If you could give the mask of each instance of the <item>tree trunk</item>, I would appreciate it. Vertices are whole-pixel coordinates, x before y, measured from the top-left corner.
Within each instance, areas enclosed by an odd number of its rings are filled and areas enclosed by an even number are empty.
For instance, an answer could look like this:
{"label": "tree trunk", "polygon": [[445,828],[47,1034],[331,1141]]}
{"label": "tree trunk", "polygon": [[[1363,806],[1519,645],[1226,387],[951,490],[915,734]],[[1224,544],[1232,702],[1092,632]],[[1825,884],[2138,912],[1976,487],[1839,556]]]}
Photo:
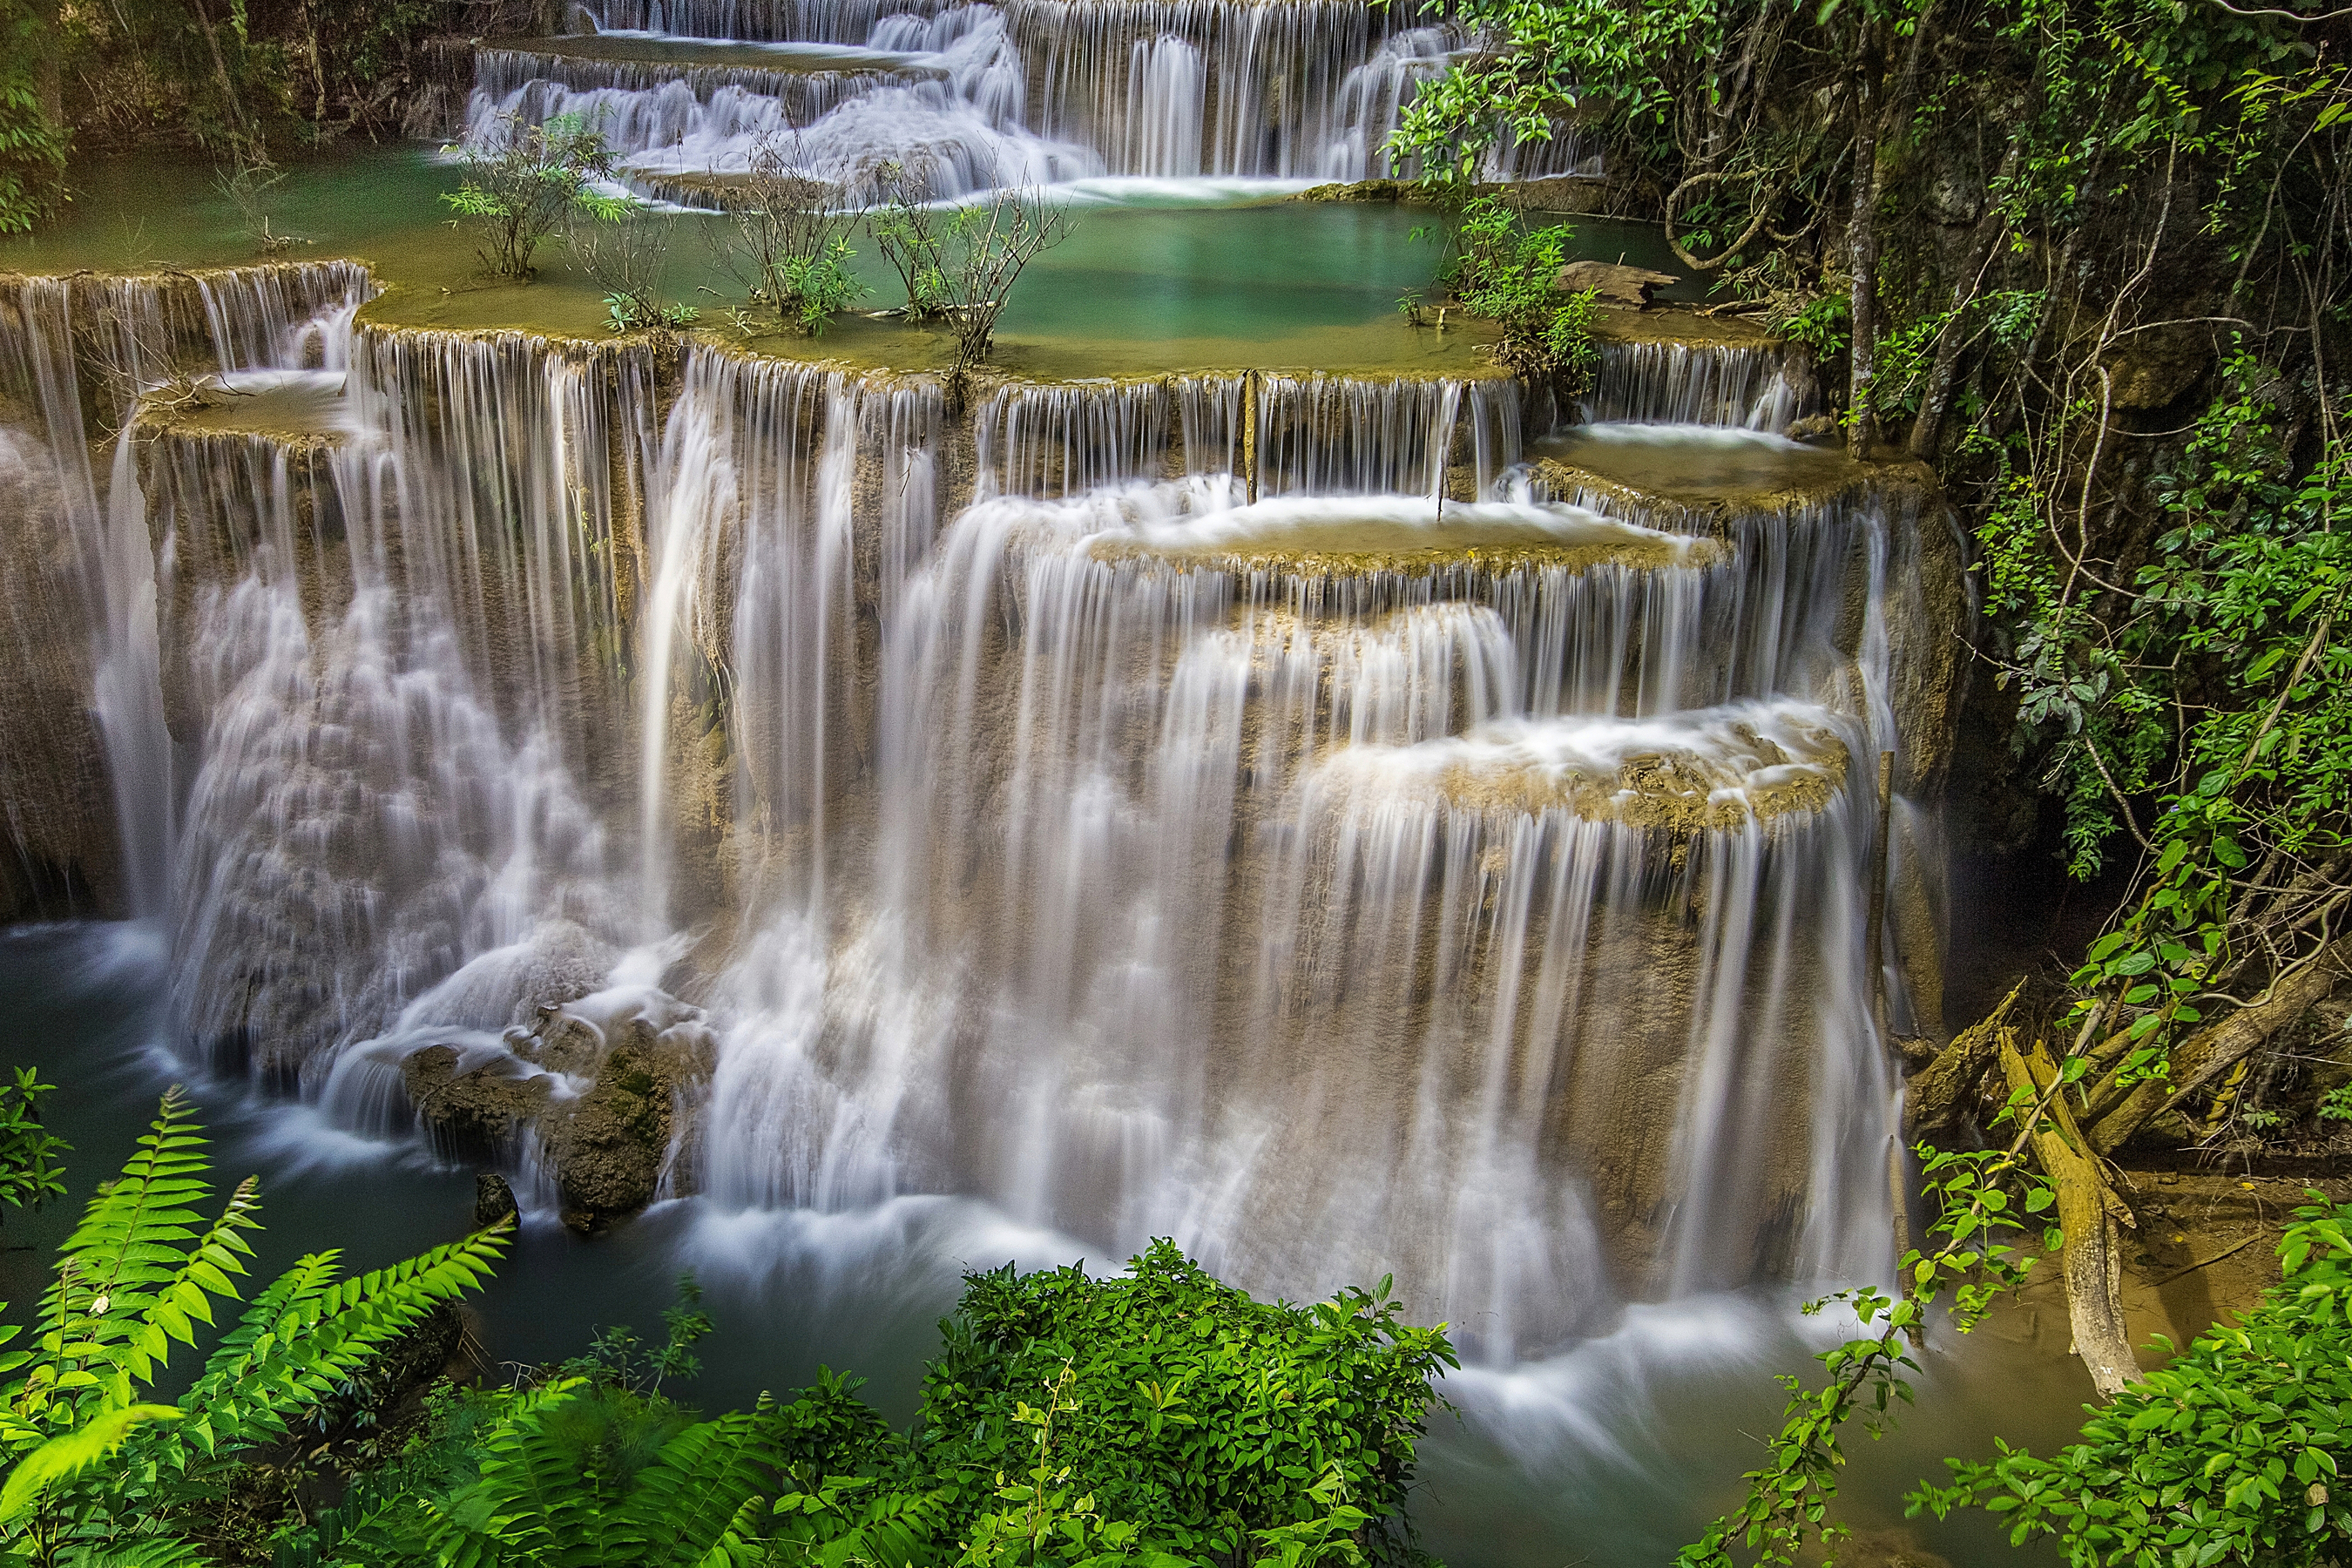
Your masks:
{"label": "tree trunk", "polygon": [[1878,247],[1875,222],[1877,202],[1878,100],[1871,33],[1866,24],[1859,26],[1854,100],[1855,138],[1853,205],[1849,226],[1850,305],[1850,378],[1848,402],[1849,453],[1857,459],[1867,458],[1875,440],[1875,421],[1870,400],[1874,355],[1874,276]]}
{"label": "tree trunk", "polygon": [[[2107,1186],[2098,1162],[2073,1118],[2062,1092],[2051,1098],[2047,1122],[2032,1131],[2032,1143],[2040,1164],[2057,1188],[2057,1215],[2064,1234],[2062,1266],[2075,1352],[2084,1363],[2101,1397],[2111,1397],[2140,1375],[2118,1300],[2121,1260],[2118,1220],[2129,1221],[2128,1212]],[[2001,1066],[2012,1088],[2039,1100],[2057,1078],[2056,1069],[2039,1040],[2031,1048],[2031,1060],[2018,1049],[2013,1030],[2003,1030],[2000,1049]]]}
{"label": "tree trunk", "polygon": [[2352,966],[2352,938],[2341,938],[2315,955],[2309,964],[2273,987],[2269,998],[2239,1009],[2172,1050],[2168,1079],[2142,1083],[2091,1127],[2091,1146],[2103,1155],[2118,1148],[2158,1111],[2224,1074],[2277,1031],[2333,994]]}
{"label": "tree trunk", "polygon": [[1931,1133],[1957,1130],[1973,1105],[1977,1085],[1994,1060],[2000,1022],[2023,990],[2021,980],[1992,1012],[1983,1019],[1961,1031],[1906,1088],[1905,1105],[1906,1140],[1912,1142]]}

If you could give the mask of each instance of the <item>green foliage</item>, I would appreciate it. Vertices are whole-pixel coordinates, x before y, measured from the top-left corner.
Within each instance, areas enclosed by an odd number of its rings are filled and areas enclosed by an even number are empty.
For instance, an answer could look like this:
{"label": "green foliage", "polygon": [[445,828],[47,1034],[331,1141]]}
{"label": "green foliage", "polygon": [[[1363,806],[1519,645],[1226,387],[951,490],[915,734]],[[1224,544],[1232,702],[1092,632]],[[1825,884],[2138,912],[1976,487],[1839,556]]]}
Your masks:
{"label": "green foliage", "polygon": [[868,232],[898,274],[907,291],[906,313],[912,319],[943,321],[954,342],[954,355],[946,378],[951,401],[961,402],[971,374],[992,351],[994,328],[1022,272],[1035,257],[1066,239],[1075,224],[1067,207],[1052,204],[1036,187],[994,184],[985,196],[944,211],[927,204],[925,184],[914,172],[895,163],[883,166],[877,180],[881,200],[868,216]]}
{"label": "green foliage", "polygon": [[1591,336],[1594,293],[1562,294],[1558,279],[1573,230],[1561,224],[1528,231],[1516,210],[1493,197],[1477,197],[1464,205],[1454,228],[1454,257],[1445,277],[1465,312],[1495,321],[1503,331],[1493,350],[1497,359],[1526,381],[1549,384],[1565,396],[1586,390],[1600,359]]}
{"label": "green foliage", "polygon": [[[2336,522],[2352,488],[2345,447],[2333,442],[2300,474],[2282,425],[2288,389],[2274,370],[2242,352],[2227,363],[2223,388],[2191,432],[2176,471],[2153,485],[2170,522],[2132,579],[2127,601],[2096,603],[2030,479],[2013,479],[1982,526],[1989,604],[2020,626],[2002,679],[2019,687],[2021,745],[2046,746],[2050,781],[2066,801],[2074,871],[2095,874],[2113,837],[2129,830],[2147,855],[2134,902],[2092,947],[2073,982],[2130,1042],[2119,1082],[2160,1074],[2175,1027],[2203,1021],[2202,995],[2251,942],[2235,925],[2253,866],[2303,866],[2342,852],[2352,831],[2352,643],[2344,633],[2352,547]],[[2158,808],[2149,827],[2134,821],[2131,797],[2151,795]]]}
{"label": "green foliage", "polygon": [[[308,1256],[261,1292],[229,1329],[188,1391],[169,1406],[142,1397],[167,1365],[173,1342],[194,1347],[199,1325],[213,1326],[215,1300],[234,1300],[258,1220],[257,1183],[241,1182],[215,1217],[201,1211],[211,1192],[204,1140],[178,1090],[173,1090],[120,1178],[101,1187],[60,1252],[26,1348],[0,1354],[0,1448],[9,1473],[0,1491],[0,1534],[16,1553],[48,1563],[176,1561],[171,1521],[201,1484],[206,1468],[237,1450],[279,1440],[433,1309],[478,1284],[505,1246],[504,1233],[488,1231],[366,1276],[343,1279],[333,1252]],[[0,1346],[26,1331],[15,1325],[0,1328]]]}
{"label": "green foliage", "polygon": [[688,1279],[662,1348],[646,1352],[627,1331],[606,1331],[586,1354],[533,1385],[468,1391],[436,1399],[425,1431],[389,1467],[359,1479],[343,1505],[281,1538],[289,1560],[304,1563],[482,1564],[640,1563],[711,1568],[725,1564],[956,1564],[960,1568],[1176,1568],[1208,1558],[1307,1568],[1324,1562],[1362,1563],[1377,1532],[1397,1529],[1433,1373],[1454,1360],[1441,1331],[1406,1327],[1386,1292],[1350,1291],[1311,1308],[1260,1303],[1213,1280],[1162,1241],[1110,1279],[1070,1269],[973,1274],[927,1379],[922,1418],[914,1439],[894,1434],[831,1373],[791,1399],[704,1420],[664,1392],[664,1380],[692,1375],[691,1347],[711,1326]]}
{"label": "green foliage", "polygon": [[[833,317],[869,291],[849,267],[855,254],[845,237],[858,220],[849,167],[809,147],[797,131],[764,132],[753,139],[741,183],[730,186],[722,205],[731,223],[721,233],[721,260],[747,289],[753,305],[772,305],[785,330],[807,336],[821,336]],[[882,178],[888,184],[894,166],[887,166]]]}
{"label": "green foliage", "polygon": [[2352,1206],[2305,1206],[2279,1245],[2284,1277],[2242,1321],[2208,1329],[2168,1365],[2130,1386],[2084,1425],[2080,1440],[2045,1459],[2005,1445],[1990,1463],[1950,1462],[1953,1485],[1923,1488],[1910,1499],[1911,1510],[1945,1517],[1960,1507],[1983,1508],[2006,1520],[2014,1543],[2054,1536],[2074,1568],[2207,1568],[2220,1562],[2291,1565],[2340,1561],[2352,1539],[2352,1493],[2338,1498],[2338,1457],[2352,1447]]}
{"label": "green foliage", "polygon": [[28,0],[0,0],[0,235],[28,230],[61,200],[60,181],[71,139],[68,129],[54,122],[43,100],[38,74],[44,60],[53,58],[55,45],[52,30]]}
{"label": "green foliage", "polygon": [[843,238],[835,237],[827,250],[814,257],[790,257],[777,271],[772,299],[785,321],[807,336],[820,336],[833,316],[869,292],[848,266],[856,253]]}
{"label": "green foliage", "polygon": [[37,1207],[44,1200],[64,1195],[63,1171],[58,1158],[69,1151],[69,1144],[46,1130],[41,1118],[41,1103],[56,1086],[41,1082],[35,1068],[14,1068],[14,1082],[0,1083],[0,1203],[17,1207]]}
{"label": "green foliage", "polygon": [[492,277],[520,280],[532,277],[536,247],[559,226],[578,216],[617,223],[627,216],[628,207],[595,192],[593,182],[612,177],[617,163],[603,134],[577,115],[558,115],[534,126],[511,114],[503,117],[502,132],[493,149],[471,145],[457,149],[465,173],[459,190],[441,196],[457,215],[452,225],[469,225],[478,237],[478,256]]}
{"label": "green foliage", "polygon": [[1417,165],[1426,181],[1460,187],[1475,183],[1483,156],[1507,131],[1523,142],[1549,141],[1557,120],[1575,110],[1614,125],[1653,127],[1672,110],[1677,61],[1706,58],[1722,47],[1722,21],[1715,0],[1674,0],[1628,6],[1604,0],[1459,0],[1450,6],[1421,5],[1425,13],[1445,10],[1470,36],[1507,41],[1505,49],[1483,52],[1418,89],[1385,149],[1396,163]]}
{"label": "green foliage", "polygon": [[1351,1289],[1308,1308],[1259,1302],[1210,1277],[1163,1240],[1131,1261],[1127,1275],[1097,1279],[1074,1268],[1019,1277],[1008,1269],[972,1277],[926,1382],[922,1450],[929,1466],[969,1500],[997,1470],[1015,1468],[1024,1457],[1016,1408],[1037,1389],[1063,1383],[1077,1407],[1066,1425],[1077,1480],[1110,1517],[1136,1521],[1154,1546],[1191,1557],[1239,1552],[1255,1532],[1322,1516],[1310,1489],[1336,1464],[1351,1505],[1380,1520],[1401,1513],[1435,1373],[1457,1363],[1442,1330],[1408,1327],[1384,1280],[1377,1291]]}
{"label": "green foliage", "polygon": [[[1743,1477],[1749,1488],[1745,1500],[1678,1555],[1680,1568],[1733,1568],[1735,1550],[1744,1549],[1757,1563],[1790,1568],[1814,1542],[1831,1547],[1847,1532],[1827,1518],[1844,1461],[1841,1435],[1846,1420],[1859,1414],[1870,1436],[1880,1436],[1892,1415],[1893,1402],[1914,1399],[1905,1372],[1918,1370],[1909,1348],[1940,1305],[1951,1328],[1965,1334],[1979,1321],[1995,1296],[2021,1283],[2033,1260],[2016,1247],[2055,1198],[2047,1184],[2022,1172],[2021,1155],[2027,1131],[2006,1151],[1943,1152],[1920,1144],[1924,1195],[1937,1214],[1928,1234],[1941,1239],[1929,1250],[1912,1249],[1900,1260],[1898,1298],[1869,1287],[1841,1291],[1808,1305],[1808,1312],[1849,1307],[1866,1333],[1820,1355],[1829,1378],[1818,1390],[1790,1375],[1779,1379],[1790,1395],[1765,1464]],[[2048,1107],[2013,1100],[2010,1111],[2031,1131]],[[2062,1240],[2054,1227],[2043,1227],[2037,1237],[2047,1250]]]}

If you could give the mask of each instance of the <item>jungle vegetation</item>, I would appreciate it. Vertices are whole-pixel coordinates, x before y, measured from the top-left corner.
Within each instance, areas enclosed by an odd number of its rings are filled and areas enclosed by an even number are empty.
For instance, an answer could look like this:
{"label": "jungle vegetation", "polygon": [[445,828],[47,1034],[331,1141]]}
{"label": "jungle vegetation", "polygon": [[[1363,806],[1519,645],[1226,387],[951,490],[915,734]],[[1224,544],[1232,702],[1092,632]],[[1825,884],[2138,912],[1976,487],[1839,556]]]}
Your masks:
{"label": "jungle vegetation", "polygon": [[[2347,1114],[2344,1038],[2319,1007],[2352,977],[2352,641],[2347,641],[2347,254],[2352,83],[2342,59],[2346,13],[2304,0],[2252,6],[2219,0],[1463,0],[1452,13],[1491,42],[1416,97],[1391,149],[1438,198],[1461,201],[1495,139],[1573,132],[1601,142],[1612,210],[1659,216],[1680,264],[1709,283],[1712,310],[1747,314],[1811,347],[1839,384],[1843,439],[1858,459],[1931,463],[1973,542],[1984,611],[1974,707],[1997,742],[1964,812],[2062,861],[2110,911],[2100,933],[1954,1037],[1912,1085],[1932,1232],[1906,1259],[1900,1296],[1849,1295],[1868,1334],[1827,1355],[1825,1385],[1799,1384],[1747,1498],[1685,1561],[1788,1560],[1824,1530],[1848,1415],[1882,1418],[1931,1311],[1968,1320],[2023,1260],[2011,1231],[2053,1217],[2078,1346],[2111,1405],[2059,1461],[2009,1456],[1916,1501],[2003,1510],[2022,1537],[2057,1533],[2075,1563],[2312,1563],[2339,1555],[2347,1521],[2329,1488],[2343,1443],[2315,1346],[2342,1353],[2339,1218],[2309,1213],[2285,1248],[2289,1279],[2244,1325],[2219,1329],[2143,1382],[2114,1296],[2120,1160],[2147,1151],[2332,1147]],[[2263,1415],[2231,1430],[2226,1408]]]}

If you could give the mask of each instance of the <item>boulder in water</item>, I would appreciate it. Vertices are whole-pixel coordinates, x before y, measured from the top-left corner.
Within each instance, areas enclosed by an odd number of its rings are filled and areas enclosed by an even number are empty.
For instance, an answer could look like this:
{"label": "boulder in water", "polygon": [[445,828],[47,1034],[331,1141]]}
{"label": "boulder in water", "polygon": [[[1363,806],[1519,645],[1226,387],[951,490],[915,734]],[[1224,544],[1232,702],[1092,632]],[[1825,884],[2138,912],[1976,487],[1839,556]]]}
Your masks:
{"label": "boulder in water", "polygon": [[[614,1024],[591,1088],[578,1098],[553,1106],[541,1121],[541,1137],[556,1178],[562,1223],[576,1230],[592,1233],[643,1209],[655,1197],[677,1119],[681,1090],[704,1075],[702,1037],[657,1030],[641,1016]],[[584,1042],[567,1037],[549,1050],[572,1056]]]}
{"label": "boulder in water", "polygon": [[490,1053],[485,1060],[451,1044],[435,1044],[410,1053],[401,1063],[406,1094],[442,1157],[469,1163],[500,1163],[510,1156],[520,1129],[537,1119],[549,1100],[553,1080],[544,1075],[525,1075],[509,1057]]}

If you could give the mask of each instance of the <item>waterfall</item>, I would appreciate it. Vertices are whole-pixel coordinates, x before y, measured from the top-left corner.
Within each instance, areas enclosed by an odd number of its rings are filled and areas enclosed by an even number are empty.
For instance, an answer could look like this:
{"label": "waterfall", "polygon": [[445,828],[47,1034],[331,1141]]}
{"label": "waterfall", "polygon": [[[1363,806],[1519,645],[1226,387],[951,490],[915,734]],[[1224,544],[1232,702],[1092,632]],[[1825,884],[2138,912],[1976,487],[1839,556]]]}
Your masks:
{"label": "waterfall", "polygon": [[[1520,462],[1518,393],[1504,379],[1257,374],[999,386],[956,412],[933,378],[771,360],[696,341],[674,352],[355,323],[358,270],[259,268],[195,279],[16,283],[0,323],[0,482],[38,497],[69,563],[114,791],[122,853],[172,936],[173,1020],[192,1052],[318,1099],[342,1123],[383,1134],[407,1125],[399,1064],[422,1046],[447,1047],[466,1070],[541,1074],[506,1033],[548,1005],[710,1033],[712,1059],[667,1189],[720,1209],[858,1210],[903,1194],[957,1193],[1104,1247],[1169,1234],[1250,1289],[1301,1295],[1393,1270],[1483,1358],[1502,1363],[1591,1331],[1623,1302],[1779,1276],[1860,1278],[1884,1263],[1892,1086],[1869,1003],[1887,955],[1864,952],[1876,754],[1915,751],[1916,671],[1939,626],[1918,565],[1939,524],[1866,475],[1800,503],[1692,513],[1624,491],[1552,497]],[[1796,372],[1755,350],[1626,353],[1595,400],[1622,416],[1735,422]],[[229,376],[219,396],[89,397],[106,364],[152,384],[156,346]],[[124,429],[93,472],[85,401]]]}
{"label": "waterfall", "polygon": [[1775,345],[1611,342],[1601,344],[1600,366],[1591,394],[1583,401],[1583,416],[1590,421],[1739,426],[1775,433],[1819,405],[1809,360],[1801,352]]}
{"label": "waterfall", "polygon": [[[335,340],[372,286],[362,268],[334,262],[153,277],[16,279],[5,286],[16,326],[0,341],[0,398],[15,398],[38,421],[18,449],[37,453],[57,501],[82,626],[89,641],[92,700],[116,807],[118,842],[128,908],[144,917],[165,912],[179,804],[173,751],[161,704],[157,563],[138,481],[129,413],[140,393],[175,374],[228,373],[281,364],[333,363]],[[114,437],[104,486],[91,462],[93,437]],[[101,427],[90,429],[84,407],[97,411]]]}
{"label": "waterfall", "polygon": [[[1471,41],[1452,25],[1403,27],[1403,14],[1350,0],[1009,0],[1003,3],[886,7],[850,2],[620,0],[599,14],[593,40],[478,50],[467,134],[492,143],[506,114],[534,124],[558,113],[580,114],[601,125],[635,187],[662,198],[708,202],[692,177],[741,172],[753,139],[792,128],[811,163],[859,175],[893,160],[928,177],[932,195],[947,199],[1013,180],[1052,184],[1108,174],[1161,179],[1357,180],[1391,174],[1383,146],[1418,88],[1467,53]],[[1546,140],[1504,139],[1486,170],[1496,180],[1597,174],[1597,163],[1566,123]],[[746,59],[742,42],[803,47],[770,64]]]}

